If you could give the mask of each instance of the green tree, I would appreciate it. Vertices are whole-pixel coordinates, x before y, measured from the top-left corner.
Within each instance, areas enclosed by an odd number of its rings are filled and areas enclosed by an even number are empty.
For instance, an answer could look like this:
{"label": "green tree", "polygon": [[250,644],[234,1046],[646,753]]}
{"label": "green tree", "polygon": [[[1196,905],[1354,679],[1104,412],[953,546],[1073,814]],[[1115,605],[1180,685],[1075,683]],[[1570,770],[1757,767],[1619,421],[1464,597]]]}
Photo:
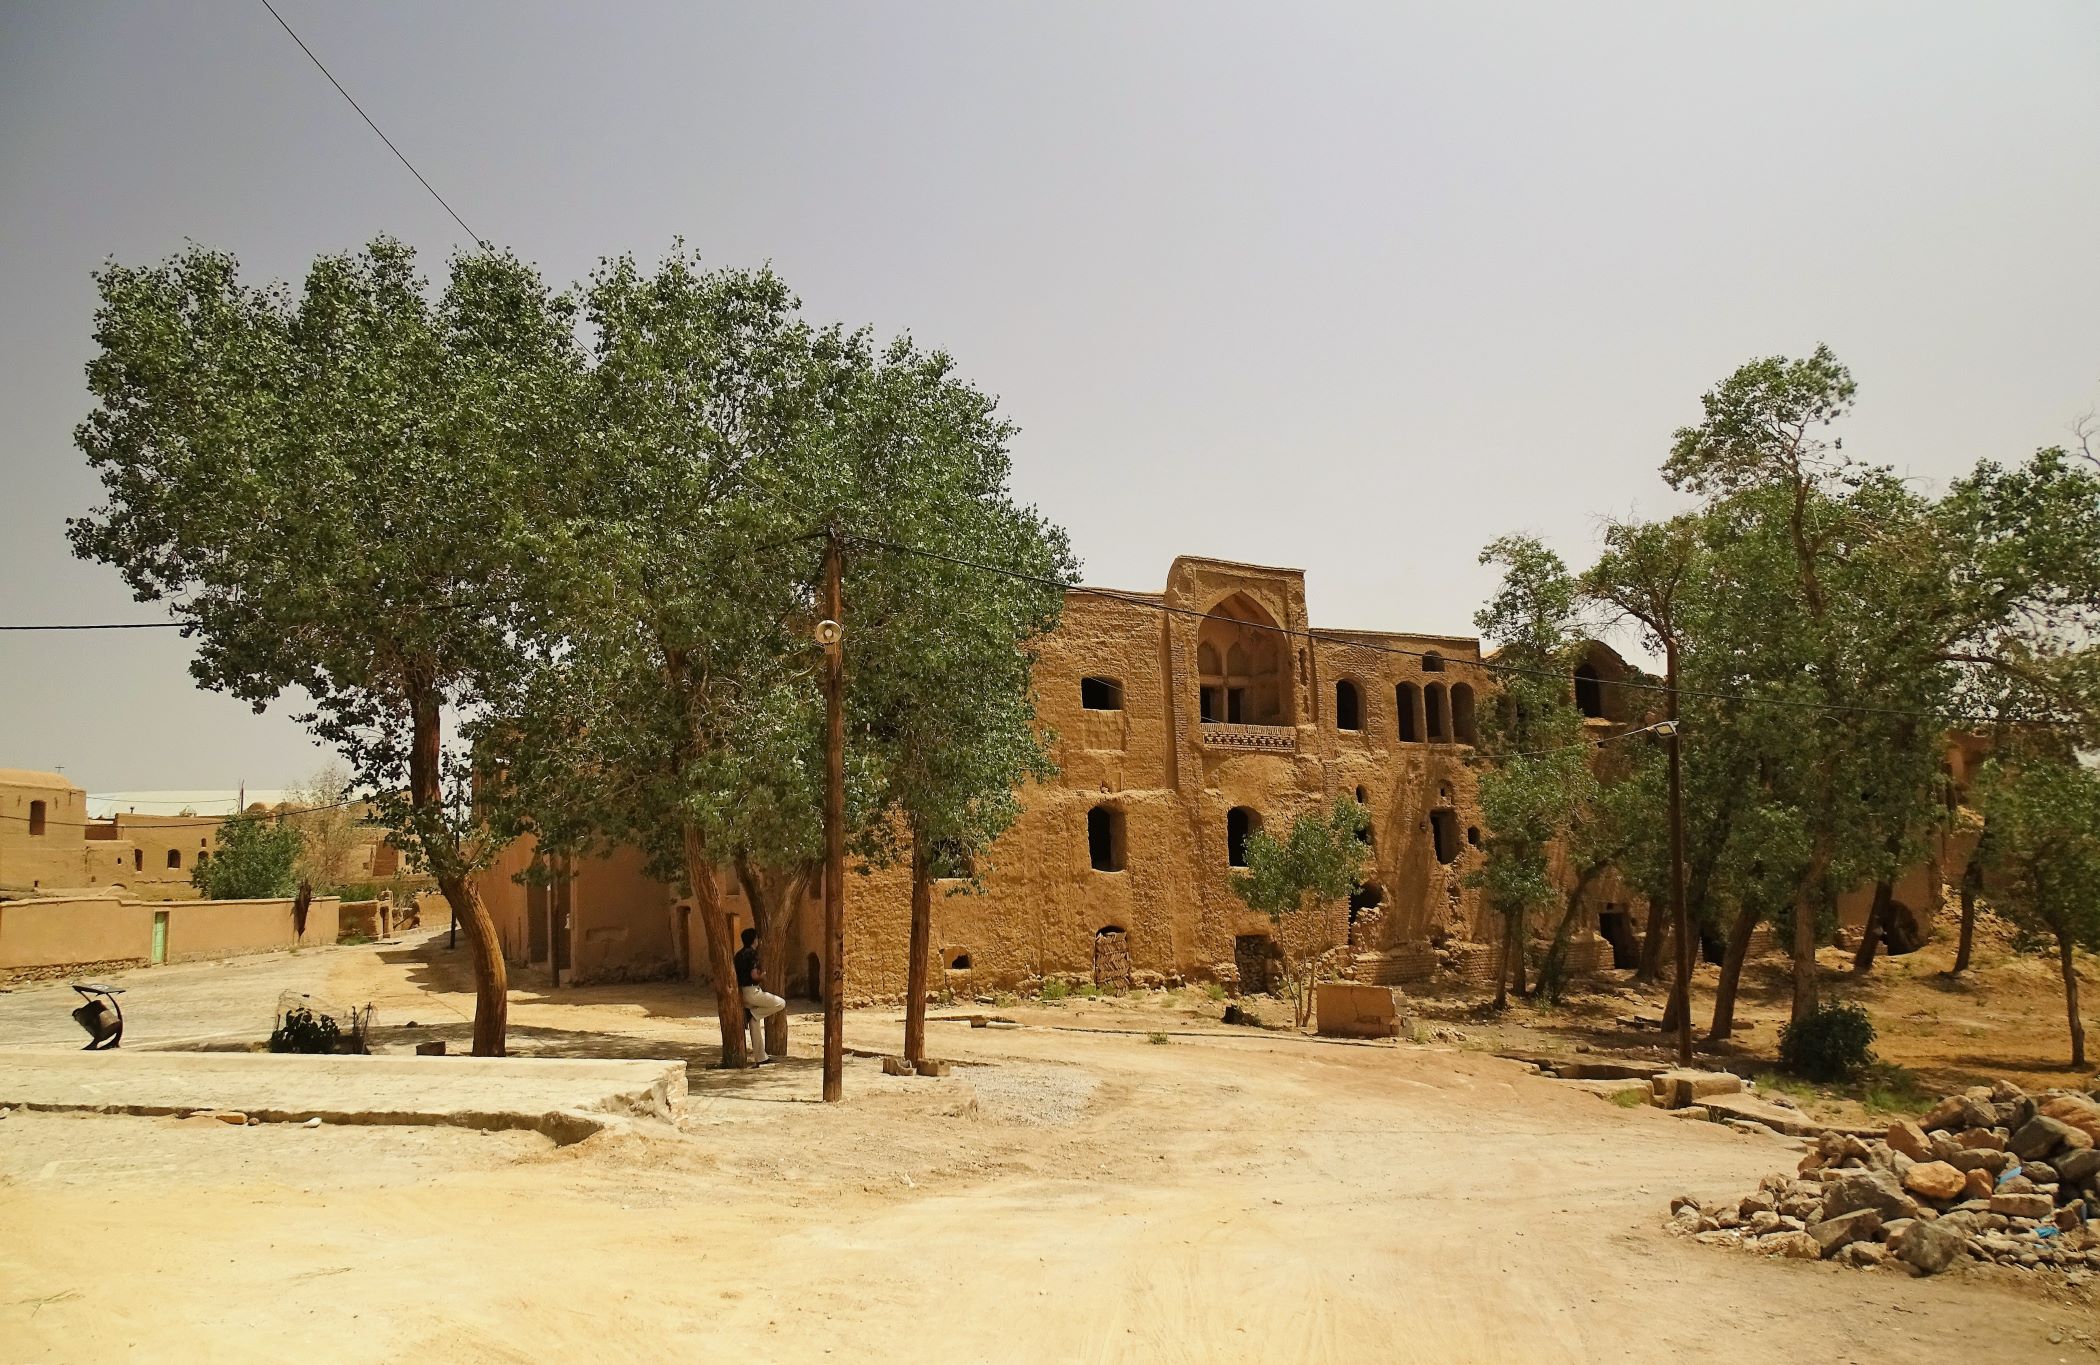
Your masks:
{"label": "green tree", "polygon": [[1275,929],[1296,1027],[1303,1028],[1310,1017],[1318,981],[1329,973],[1335,958],[1346,949],[1346,902],[1359,883],[1368,850],[1361,838],[1369,823],[1368,813],[1348,795],[1337,797],[1329,809],[1299,815],[1281,840],[1260,829],[1249,835],[1243,848],[1247,871],[1231,876],[1231,889],[1249,908],[1267,915]]}
{"label": "green tree", "polygon": [[1985,873],[1994,908],[2014,921],[2029,939],[2054,940],[2064,988],[2074,1070],[2087,1066],[2073,949],[2100,950],[2100,773],[2060,752],[1987,764],[1984,781],[1990,834]]}
{"label": "green tree", "polygon": [[491,682],[515,670],[515,642],[545,596],[534,588],[540,565],[559,562],[563,520],[540,504],[566,461],[574,366],[570,308],[513,256],[489,251],[456,256],[435,302],[404,244],[381,237],[359,254],[317,258],[300,288],[243,285],[232,256],[194,246],[157,267],[105,266],[89,386],[98,403],[75,437],[103,484],[105,506],[69,524],[75,554],[115,565],[141,600],[167,602],[198,644],[191,671],[200,685],[264,706],[304,694],[303,723],[339,753],[402,849],[432,873],[467,934],[476,971],[475,1053],[503,1053],[507,980],[495,929],[470,880],[492,845],[471,811],[466,753],[445,743],[445,724],[476,712]]}
{"label": "green tree", "polygon": [[262,899],[292,896],[300,881],[295,869],[302,851],[302,840],[298,828],[259,813],[241,812],[227,818],[218,829],[216,853],[208,862],[200,861],[192,870],[191,881],[207,899]]}
{"label": "green tree", "polygon": [[1494,1005],[1504,1008],[1512,980],[1519,995],[1525,994],[1525,956],[1529,920],[1559,899],[1552,855],[1599,793],[1571,683],[1579,623],[1577,585],[1559,556],[1532,537],[1504,537],[1482,551],[1481,563],[1500,565],[1504,574],[1496,595],[1474,617],[1477,629],[1497,643],[1503,693],[1481,726],[1479,798],[1485,829],[1484,864],[1467,879],[1484,893],[1504,923]]}

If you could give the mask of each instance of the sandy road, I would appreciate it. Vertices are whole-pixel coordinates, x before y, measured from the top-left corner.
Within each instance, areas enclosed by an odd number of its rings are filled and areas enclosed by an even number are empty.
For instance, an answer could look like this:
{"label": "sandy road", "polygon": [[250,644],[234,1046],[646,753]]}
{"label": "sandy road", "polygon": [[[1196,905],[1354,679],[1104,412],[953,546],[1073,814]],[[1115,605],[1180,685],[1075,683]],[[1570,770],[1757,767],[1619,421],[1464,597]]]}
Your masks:
{"label": "sandy road", "polygon": [[[977,1031],[937,1025],[936,1049],[968,1063],[947,1081],[888,1078],[854,1061],[844,1107],[819,1106],[807,1060],[752,1077],[707,1076],[677,1133],[600,1138],[559,1150],[537,1136],[434,1130],[319,1130],[17,1113],[0,1127],[0,1358],[33,1360],[156,1358],[504,1361],[551,1358],[914,1361],[1668,1361],[1719,1352],[1776,1361],[1878,1361],[1958,1348],[1969,1362],[2088,1359],[2091,1310],[1997,1278],[1955,1274],[1931,1281],[1756,1259],[1679,1242],[1659,1229],[1668,1194],[1740,1192],[1793,1157],[1775,1143],[1600,1102],[1478,1053],[1413,1047],[1342,1047],[1254,1034],[1173,1040],[1043,1030]],[[664,1045],[696,1029],[673,1010],[602,1001],[572,1007],[582,1037]],[[848,1039],[877,1047],[895,1036],[888,1015],[854,1016]]]}

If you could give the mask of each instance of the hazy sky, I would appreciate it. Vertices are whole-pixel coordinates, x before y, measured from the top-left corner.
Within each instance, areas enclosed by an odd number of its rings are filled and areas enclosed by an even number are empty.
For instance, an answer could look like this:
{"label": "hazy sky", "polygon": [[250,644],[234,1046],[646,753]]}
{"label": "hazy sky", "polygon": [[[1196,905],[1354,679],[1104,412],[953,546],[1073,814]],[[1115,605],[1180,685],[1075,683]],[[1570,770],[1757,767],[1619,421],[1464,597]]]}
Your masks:
{"label": "hazy sky", "polygon": [[[1928,480],[2057,441],[2100,392],[2100,5],[2067,4],[1093,5],[327,4],[279,0],[286,17],[474,228],[566,283],[612,252],[658,253],[678,235],[720,264],[774,263],[817,319],[865,323],[948,348],[1018,424],[1017,489],[1071,530],[1091,582],[1156,590],[1177,552],[1304,567],[1318,624],[1464,633],[1489,581],[1474,559],[1489,538],[1528,529],[1583,561],[1600,515],[1671,508],[1654,468],[1703,390],[1747,357],[1833,345],[1862,386],[1847,446]],[[388,231],[418,245],[433,273],[463,237],[254,0],[28,4],[0,2],[0,622],[147,619],[109,569],[70,558],[62,522],[98,496],[69,431],[83,415],[95,264],[161,258],[189,239],[232,250],[258,281]],[[317,758],[290,720],[193,690],[175,633],[0,635],[0,766],[64,767],[89,790],[288,784]]]}

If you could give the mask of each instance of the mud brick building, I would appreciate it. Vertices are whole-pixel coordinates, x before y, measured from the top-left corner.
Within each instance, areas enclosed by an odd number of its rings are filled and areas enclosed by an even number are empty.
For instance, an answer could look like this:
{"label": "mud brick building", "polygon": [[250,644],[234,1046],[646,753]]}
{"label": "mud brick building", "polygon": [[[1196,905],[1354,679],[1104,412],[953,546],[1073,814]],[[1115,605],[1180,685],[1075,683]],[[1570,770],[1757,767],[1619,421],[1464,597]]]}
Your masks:
{"label": "mud brick building", "polygon": [[[1495,690],[1476,638],[1323,627],[1310,637],[1302,571],[1182,556],[1159,593],[1072,591],[1059,630],[1043,641],[1035,678],[1039,720],[1054,733],[1058,779],[1024,790],[1022,815],[979,864],[981,891],[961,881],[939,884],[934,903],[935,979],[973,990],[1057,975],[1100,982],[1226,979],[1267,972],[1269,922],[1240,905],[1227,884],[1249,833],[1351,795],[1372,813],[1368,872],[1349,909],[1359,977],[1402,984],[1443,972],[1484,980],[1491,971],[1497,922],[1464,881],[1481,856],[1473,749],[1479,716]],[[523,886],[513,878],[534,855],[519,844],[480,883],[512,958],[521,963],[557,962],[567,980],[586,981],[673,973],[671,919],[682,912],[670,889],[645,877],[634,854],[583,862],[551,887]],[[848,996],[858,999],[902,994],[907,963],[910,881],[903,867],[848,872]],[[1570,682],[1593,727],[1617,729],[1629,721],[1628,667],[1607,648],[1595,646]],[[814,887],[793,922],[794,990],[816,980],[821,914]],[[1628,913],[1603,887],[1579,952],[1579,967],[1612,960],[1597,916]],[[722,878],[724,904],[735,914],[744,904],[734,878]]]}

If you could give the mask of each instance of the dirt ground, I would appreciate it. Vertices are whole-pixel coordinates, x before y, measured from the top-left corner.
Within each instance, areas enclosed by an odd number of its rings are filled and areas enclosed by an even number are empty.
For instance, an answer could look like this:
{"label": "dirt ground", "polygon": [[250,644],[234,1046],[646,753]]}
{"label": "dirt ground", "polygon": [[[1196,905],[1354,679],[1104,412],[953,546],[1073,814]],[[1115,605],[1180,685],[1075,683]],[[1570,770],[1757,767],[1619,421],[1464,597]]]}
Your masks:
{"label": "dirt ground", "polygon": [[[0,1359],[732,1359],[742,1361],[1676,1361],[1693,1352],[1785,1361],[1878,1361],[1957,1349],[1967,1363],[2091,1358],[2100,1328],[2084,1295],[2012,1270],[1962,1269],[1928,1281],[1694,1246],[1661,1230],[1670,1194],[1736,1195],[1797,1158],[1779,1142],[1605,1102],[1490,1055],[1503,1032],[1573,1048],[1603,1003],[1478,1026],[1455,1045],[1335,1043],[1216,1025],[1198,995],[1008,1008],[1017,1030],[933,1024],[932,1050],[962,1063],[948,1079],[885,1078],[872,1058],[849,1058],[845,1105],[818,1104],[815,1018],[797,1016],[790,1062],[761,1072],[714,1072],[705,1000],[686,987],[657,985],[546,993],[526,987],[513,1000],[517,1051],[687,1058],[694,1096],[679,1126],[556,1147],[539,1135],[426,1128],[325,1128],[16,1112],[0,1121]],[[378,1004],[383,1045],[466,1033],[463,958],[429,942],[315,953],[255,971],[307,973],[318,992]],[[1928,1026],[1975,1054],[2041,1057],[2052,1035],[2034,1025],[2001,1048],[1990,1004],[1958,997]],[[894,1010],[851,1015],[848,1045],[873,1051],[897,1045]],[[22,992],[0,999],[0,1048],[35,1004]],[[181,1016],[182,1036],[231,1034],[205,1012]],[[1902,995],[1915,963],[1868,988]],[[158,983],[138,988],[137,1013],[151,1018]]]}

